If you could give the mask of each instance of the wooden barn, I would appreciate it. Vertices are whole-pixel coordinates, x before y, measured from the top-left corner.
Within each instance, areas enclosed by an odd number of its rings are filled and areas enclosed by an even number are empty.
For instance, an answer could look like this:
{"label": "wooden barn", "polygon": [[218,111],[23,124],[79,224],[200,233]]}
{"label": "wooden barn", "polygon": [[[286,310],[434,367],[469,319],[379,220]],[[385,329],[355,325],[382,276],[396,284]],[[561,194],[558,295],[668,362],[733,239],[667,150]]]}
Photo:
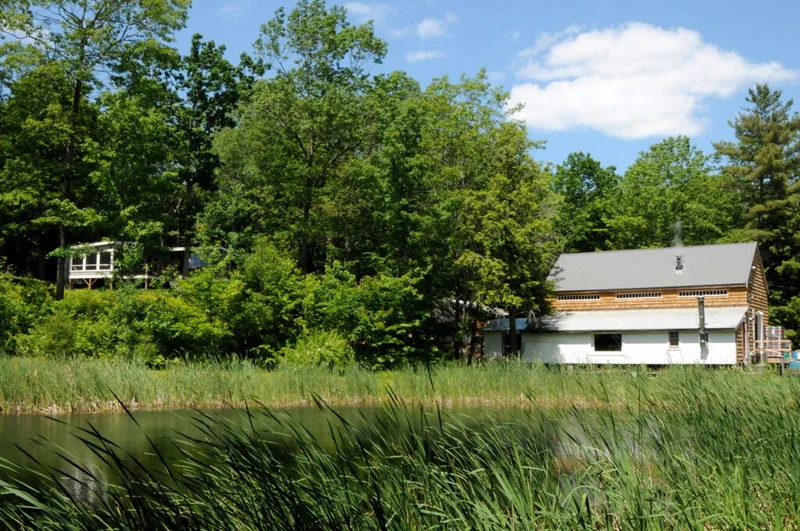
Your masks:
{"label": "wooden barn", "polygon": [[[769,316],[768,289],[761,259],[756,242],[700,246],[569,254],[561,255],[549,276],[556,290],[552,301],[553,313],[537,320],[517,319],[522,359],[559,364],[637,364],[654,365],[687,364],[730,365],[750,362],[765,355],[764,348]],[[509,352],[508,319],[498,319],[488,323],[484,330],[485,337],[484,356],[490,358],[499,357]]]}

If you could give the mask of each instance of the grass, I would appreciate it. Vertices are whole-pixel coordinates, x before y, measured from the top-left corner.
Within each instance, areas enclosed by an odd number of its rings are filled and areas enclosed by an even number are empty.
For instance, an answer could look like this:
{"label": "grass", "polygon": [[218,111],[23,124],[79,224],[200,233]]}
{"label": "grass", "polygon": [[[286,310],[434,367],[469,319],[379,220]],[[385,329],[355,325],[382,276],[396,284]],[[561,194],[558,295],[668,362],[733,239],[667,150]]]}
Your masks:
{"label": "grass", "polygon": [[[312,395],[318,395],[331,405],[380,405],[390,400],[387,389],[411,402],[449,406],[470,405],[520,406],[534,402],[541,407],[598,407],[609,401],[619,407],[632,398],[631,373],[646,381],[646,387],[658,396],[670,390],[673,381],[686,371],[679,367],[652,377],[635,369],[606,372],[585,370],[572,373],[515,363],[495,363],[472,366],[448,364],[433,368],[430,373],[423,369],[376,372],[353,368],[342,371],[285,368],[273,371],[262,370],[246,362],[187,364],[164,370],[152,370],[141,364],[123,361],[111,362],[87,359],[59,360],[42,358],[0,357],[0,413],[102,412],[121,409],[118,399],[132,409],[207,409],[232,406],[241,407],[249,400],[269,406],[309,405]],[[754,376],[737,369],[705,371],[706,378],[723,381],[733,388],[749,385]],[[757,376],[768,386],[785,386],[788,380],[773,376]]]}
{"label": "grass", "polygon": [[[139,467],[121,450],[89,428],[80,437],[117,471],[111,485],[88,469],[42,470],[43,484],[32,486],[16,480],[10,471],[0,488],[8,503],[0,504],[0,521],[13,528],[130,529],[644,529],[797,529],[800,524],[800,390],[796,380],[730,371],[679,370],[653,378],[638,372],[555,374],[533,368],[500,365],[475,370],[448,366],[434,375],[444,394],[476,384],[481,391],[494,386],[491,396],[511,398],[514,385],[541,384],[542,394],[555,397],[561,392],[591,397],[596,407],[523,408],[515,417],[483,415],[478,426],[455,421],[438,407],[423,407],[423,414],[397,397],[385,399],[385,417],[363,425],[342,419],[329,424],[335,445],[324,446],[293,418],[266,410],[247,410],[247,429],[199,412],[194,417],[202,436],[174,441],[181,449],[181,457],[152,468]],[[423,376],[404,370],[392,380],[409,391],[424,394]],[[78,481],[87,497],[77,498],[60,484]]]}

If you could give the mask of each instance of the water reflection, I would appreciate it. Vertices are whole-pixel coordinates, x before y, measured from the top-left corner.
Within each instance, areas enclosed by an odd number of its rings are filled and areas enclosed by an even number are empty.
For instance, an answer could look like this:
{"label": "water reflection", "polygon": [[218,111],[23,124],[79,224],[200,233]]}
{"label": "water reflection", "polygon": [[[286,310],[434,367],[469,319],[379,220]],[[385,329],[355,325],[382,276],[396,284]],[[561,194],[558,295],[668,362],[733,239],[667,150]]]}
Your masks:
{"label": "water reflection", "polygon": [[[193,438],[209,439],[201,428],[201,423],[215,422],[214,429],[225,426],[257,432],[259,438],[280,442],[287,450],[291,448],[292,437],[280,419],[292,418],[292,425],[303,427],[322,447],[332,447],[335,431],[345,423],[369,436],[370,428],[398,429],[398,423],[384,422],[390,412],[382,407],[342,407],[333,411],[316,407],[296,407],[274,412],[257,411],[249,416],[243,410],[187,411],[144,411],[134,413],[135,421],[125,413],[69,414],[48,417],[36,415],[0,416],[0,457],[20,467],[17,473],[29,483],[38,483],[43,470],[48,470],[78,499],[94,499],[115,472],[116,467],[111,466],[92,451],[92,444],[116,448],[114,453],[132,467],[143,467],[156,474],[166,473],[163,460],[170,464],[181,456],[180,442]],[[475,408],[453,409],[443,412],[410,408],[402,411],[405,428],[417,430],[427,425],[435,430],[440,423],[462,425],[474,430],[480,430],[495,423],[527,416],[530,422],[539,422],[531,411],[513,409],[489,411]],[[0,469],[0,477],[8,472]]]}

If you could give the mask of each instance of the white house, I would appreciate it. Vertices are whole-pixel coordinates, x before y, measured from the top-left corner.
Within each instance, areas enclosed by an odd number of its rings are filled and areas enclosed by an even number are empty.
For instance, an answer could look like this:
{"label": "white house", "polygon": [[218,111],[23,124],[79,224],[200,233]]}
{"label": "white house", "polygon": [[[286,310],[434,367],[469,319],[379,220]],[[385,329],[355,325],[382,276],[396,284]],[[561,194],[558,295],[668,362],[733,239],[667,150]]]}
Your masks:
{"label": "white house", "polygon": [[[555,364],[636,364],[655,365],[688,364],[729,365],[749,362],[754,354],[764,350],[768,316],[767,285],[758,249],[755,243],[702,246],[571,254],[562,254],[549,276],[555,287],[551,314],[535,320],[516,319],[522,359]],[[484,328],[484,356],[488,358],[500,357],[509,352],[508,319],[491,320]]]}
{"label": "white house", "polygon": [[[68,286],[73,287],[76,282],[85,285],[90,289],[99,281],[106,282],[113,278],[116,269],[115,252],[121,243],[110,241],[97,242],[73,246],[73,250],[79,250],[85,254],[68,258],[67,273]],[[186,247],[169,247],[168,252],[168,257],[150,258],[146,267],[136,274],[128,275],[130,278],[143,279],[146,288],[150,279],[158,277],[161,271],[167,266],[175,266],[181,275],[186,275],[189,271],[206,265],[195,255],[190,253]]]}

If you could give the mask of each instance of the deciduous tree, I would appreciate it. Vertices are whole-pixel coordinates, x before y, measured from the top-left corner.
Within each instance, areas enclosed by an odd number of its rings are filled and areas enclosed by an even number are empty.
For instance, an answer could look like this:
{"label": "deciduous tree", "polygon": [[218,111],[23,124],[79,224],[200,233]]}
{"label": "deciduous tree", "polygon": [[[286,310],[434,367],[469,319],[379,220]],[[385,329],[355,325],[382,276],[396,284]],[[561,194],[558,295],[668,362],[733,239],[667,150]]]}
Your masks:
{"label": "deciduous tree", "polygon": [[[345,9],[338,7],[327,8],[322,0],[302,0],[288,15],[280,8],[272,20],[263,26],[256,47],[259,57],[269,64],[275,73],[271,78],[256,85],[251,105],[241,112],[243,124],[233,135],[245,143],[253,145],[252,135],[259,137],[259,151],[253,155],[267,163],[256,168],[260,174],[261,188],[267,195],[281,226],[296,247],[298,263],[304,272],[315,270],[315,253],[324,253],[324,241],[320,237],[322,213],[318,211],[321,192],[349,157],[366,147],[367,132],[374,117],[365,97],[373,86],[370,66],[381,62],[386,52],[386,44],[375,36],[371,23],[354,26],[347,21]],[[264,161],[264,155],[275,161]]]}
{"label": "deciduous tree", "polygon": [[613,166],[605,168],[588,154],[578,152],[570,154],[565,162],[557,167],[553,176],[553,187],[563,198],[557,225],[564,235],[564,251],[569,252],[589,252],[606,249],[609,234],[607,223],[611,204],[615,201],[619,179]]}
{"label": "deciduous tree", "polygon": [[[146,48],[158,47],[171,40],[173,32],[182,27],[185,21],[189,0],[155,0],[144,2],[129,2],[114,0],[83,0],[65,1],[43,0],[22,0],[0,5],[0,27],[4,33],[14,38],[23,39],[44,51],[49,60],[60,64],[63,72],[68,76],[70,106],[68,110],[67,133],[63,156],[63,168],[58,185],[58,202],[53,204],[46,219],[57,226],[59,247],[65,251],[69,240],[68,230],[75,225],[77,219],[84,224],[90,215],[82,210],[75,196],[76,183],[87,180],[76,167],[82,155],[83,138],[80,126],[84,104],[92,90],[102,84],[104,76],[125,64],[126,59]],[[58,259],[56,297],[62,299],[66,276],[66,262],[63,252]]]}
{"label": "deciduous tree", "polygon": [[507,310],[510,324],[511,354],[516,355],[519,347],[516,336],[516,317],[522,312],[547,311],[546,298],[550,291],[546,280],[558,249],[558,241],[554,236],[553,223],[556,213],[556,199],[549,185],[548,177],[531,158],[528,152],[533,146],[523,126],[515,122],[505,122],[493,134],[495,156],[488,186],[472,192],[467,199],[464,226],[468,247],[455,263],[470,272],[469,282],[478,301]]}
{"label": "deciduous tree", "polygon": [[694,245],[713,243],[725,237],[733,225],[736,213],[735,197],[725,177],[714,174],[707,156],[694,146],[688,137],[672,137],[653,145],[640,155],[624,175],[614,195],[608,222],[611,246],[616,249],[629,249],[687,244]]}

